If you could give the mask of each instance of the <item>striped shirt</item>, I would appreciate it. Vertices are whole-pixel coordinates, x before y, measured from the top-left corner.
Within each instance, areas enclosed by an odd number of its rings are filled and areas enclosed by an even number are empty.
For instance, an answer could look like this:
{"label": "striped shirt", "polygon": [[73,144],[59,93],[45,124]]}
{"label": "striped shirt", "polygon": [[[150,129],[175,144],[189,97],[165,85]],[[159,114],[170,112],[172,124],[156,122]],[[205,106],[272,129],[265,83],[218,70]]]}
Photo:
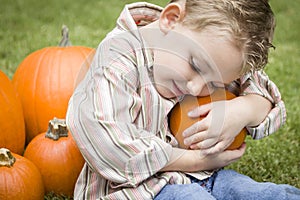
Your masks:
{"label": "striped shirt", "polygon": [[[190,183],[190,179],[183,172],[159,172],[168,162],[173,148],[179,144],[169,131],[168,124],[168,113],[176,103],[176,99],[165,99],[159,95],[153,84],[152,68],[153,64],[153,56],[146,47],[138,31],[138,26],[146,24],[157,19],[161,11],[160,7],[152,4],[144,3],[135,3],[126,6],[117,21],[117,25],[99,45],[90,68],[83,81],[79,84],[70,100],[67,115],[67,124],[76,142],[86,161],[76,184],[74,199],[153,199],[166,184],[185,184]],[[229,85],[229,89],[237,94],[244,95],[251,93],[259,94],[269,99],[275,105],[266,118],[259,126],[248,128],[249,133],[256,139],[264,137],[276,131],[285,121],[285,108],[277,88],[263,72],[256,72],[247,75]],[[194,173],[200,179],[208,177],[212,173],[204,172]]]}

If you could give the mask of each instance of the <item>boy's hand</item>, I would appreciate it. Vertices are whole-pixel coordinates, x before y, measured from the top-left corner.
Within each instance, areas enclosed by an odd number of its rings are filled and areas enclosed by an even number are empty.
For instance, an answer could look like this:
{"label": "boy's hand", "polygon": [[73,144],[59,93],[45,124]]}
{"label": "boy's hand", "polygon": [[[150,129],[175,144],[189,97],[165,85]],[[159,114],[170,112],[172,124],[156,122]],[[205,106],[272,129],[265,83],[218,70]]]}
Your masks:
{"label": "boy's hand", "polygon": [[245,105],[241,104],[239,100],[236,99],[223,101],[219,101],[207,104],[199,107],[190,112],[188,116],[198,118],[196,117],[207,115],[206,117],[192,125],[192,126],[186,129],[183,133],[185,145],[189,146],[192,149],[201,149],[203,154],[213,154],[224,151],[234,140],[235,138],[240,132],[248,123],[247,113],[245,109]]}
{"label": "boy's hand", "polygon": [[203,154],[202,150],[190,150],[179,148],[173,148],[173,150],[169,161],[167,165],[159,171],[173,171],[194,172],[206,170],[213,170],[221,168],[227,166],[241,158],[245,152],[246,148],[246,144],[244,142],[241,147],[235,150],[228,150],[220,152],[213,154]]}
{"label": "boy's hand", "polygon": [[204,154],[201,149],[200,151],[201,151],[200,155],[200,159],[197,161],[203,161],[200,163],[201,162],[197,163],[202,167],[204,167],[204,170],[212,170],[217,169],[228,166],[229,165],[240,159],[244,154],[246,150],[246,145],[244,142],[238,149],[232,150],[226,150],[218,153],[212,154]]}

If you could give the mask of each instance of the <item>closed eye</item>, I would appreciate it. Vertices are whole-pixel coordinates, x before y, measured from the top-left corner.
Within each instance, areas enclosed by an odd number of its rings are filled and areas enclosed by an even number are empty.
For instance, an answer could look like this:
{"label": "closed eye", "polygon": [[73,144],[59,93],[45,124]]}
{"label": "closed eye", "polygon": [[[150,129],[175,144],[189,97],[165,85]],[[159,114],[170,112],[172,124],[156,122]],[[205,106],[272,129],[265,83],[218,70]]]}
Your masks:
{"label": "closed eye", "polygon": [[190,63],[189,61],[191,67],[192,67],[193,70],[200,74],[202,73],[199,66],[196,65],[193,57],[191,57],[190,59]]}
{"label": "closed eye", "polygon": [[209,83],[210,87],[211,87],[215,89],[221,89],[219,88],[224,89],[225,88],[225,84],[221,83],[211,82]]}

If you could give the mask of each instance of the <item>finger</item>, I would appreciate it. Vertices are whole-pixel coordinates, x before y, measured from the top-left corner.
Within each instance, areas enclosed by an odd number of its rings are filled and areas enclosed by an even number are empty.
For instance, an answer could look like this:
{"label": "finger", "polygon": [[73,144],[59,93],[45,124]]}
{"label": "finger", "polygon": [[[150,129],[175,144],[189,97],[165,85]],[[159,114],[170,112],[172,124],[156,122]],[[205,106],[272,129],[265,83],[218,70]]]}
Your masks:
{"label": "finger", "polygon": [[[240,147],[236,149],[237,150],[241,152],[243,155],[245,153],[246,149],[247,146],[245,142],[244,141]],[[235,150],[231,150],[234,151],[235,151]],[[230,151],[230,150],[229,149],[229,151]]]}
{"label": "finger", "polygon": [[212,108],[212,104],[210,103],[203,105],[197,107],[189,112],[188,111],[188,116],[192,118],[196,118],[202,116],[206,116],[211,109]]}
{"label": "finger", "polygon": [[232,159],[228,160],[229,164],[234,162],[240,159],[244,154],[246,150],[246,143],[243,143],[238,149],[232,150],[226,150],[231,157],[231,158]]}
{"label": "finger", "polygon": [[203,139],[203,134],[206,134],[203,132],[197,132],[199,133],[194,133],[194,134],[188,137],[184,138],[184,144],[187,146],[189,146],[193,144],[197,144],[203,140],[202,137]]}
{"label": "finger", "polygon": [[215,144],[217,145],[211,146],[213,147],[207,149],[203,149],[203,153],[206,154],[214,154],[222,152],[232,143],[234,139],[230,140],[232,141],[221,141],[217,143]]}
{"label": "finger", "polygon": [[197,149],[206,149],[210,148],[215,145],[217,144],[218,140],[217,138],[211,138],[204,140],[200,142],[191,144],[190,147],[190,148],[194,150]]}
{"label": "finger", "polygon": [[[195,134],[196,133],[202,132],[208,129],[209,125],[207,122],[207,121],[205,118],[203,119],[202,120],[195,123],[189,127],[185,130],[183,132],[183,134],[182,132],[184,138],[190,137],[191,136]],[[200,140],[204,140],[206,138],[199,138]]]}

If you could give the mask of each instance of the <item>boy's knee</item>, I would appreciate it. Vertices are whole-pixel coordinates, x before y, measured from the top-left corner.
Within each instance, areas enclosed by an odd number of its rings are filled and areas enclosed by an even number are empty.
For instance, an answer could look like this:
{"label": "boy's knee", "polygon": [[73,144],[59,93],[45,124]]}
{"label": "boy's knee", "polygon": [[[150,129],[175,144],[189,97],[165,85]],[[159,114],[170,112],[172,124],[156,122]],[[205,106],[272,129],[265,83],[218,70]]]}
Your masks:
{"label": "boy's knee", "polygon": [[289,185],[281,185],[269,182],[257,182],[247,176],[238,173],[232,170],[223,170],[219,172],[214,184],[213,190],[213,194],[218,198],[218,194],[221,199],[227,197],[224,199],[243,199],[246,197],[249,199],[257,199],[288,200],[300,199],[300,191],[299,189]]}

